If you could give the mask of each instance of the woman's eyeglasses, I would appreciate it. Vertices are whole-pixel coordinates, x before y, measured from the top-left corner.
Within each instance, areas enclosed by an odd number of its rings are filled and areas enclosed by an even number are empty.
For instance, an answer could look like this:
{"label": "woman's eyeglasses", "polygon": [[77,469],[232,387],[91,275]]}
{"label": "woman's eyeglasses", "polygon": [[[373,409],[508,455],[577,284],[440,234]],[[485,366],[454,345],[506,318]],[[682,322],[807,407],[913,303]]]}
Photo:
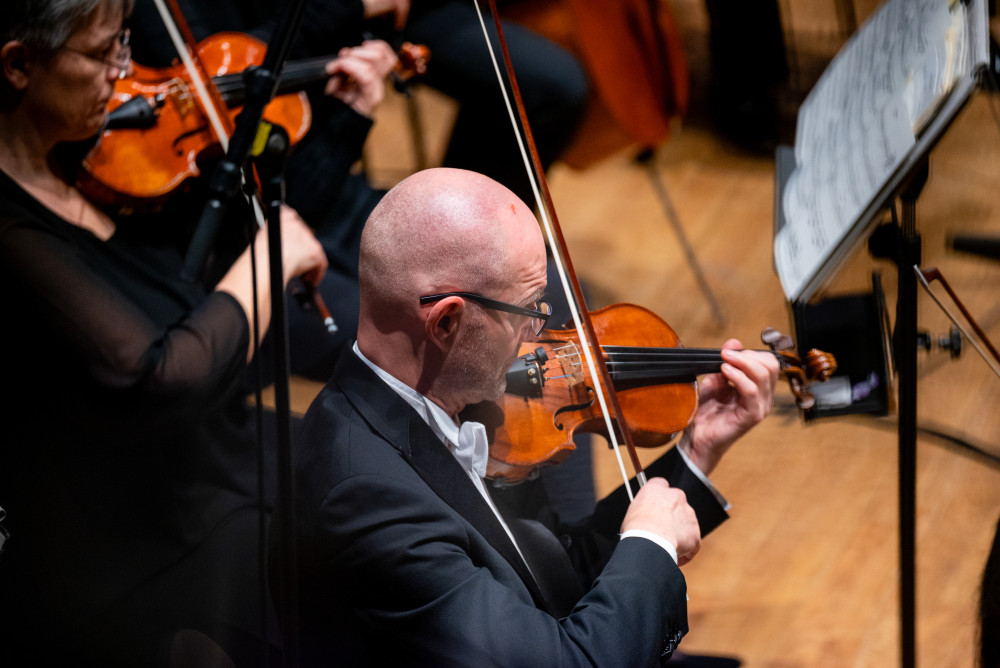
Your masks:
{"label": "woman's eyeglasses", "polygon": [[[62,45],[59,50],[71,52],[93,61],[98,62],[118,71],[118,78],[123,79],[127,75],[131,61],[130,30],[126,28],[119,32],[111,49],[98,53],[88,52]],[[113,51],[113,55],[108,54]]]}

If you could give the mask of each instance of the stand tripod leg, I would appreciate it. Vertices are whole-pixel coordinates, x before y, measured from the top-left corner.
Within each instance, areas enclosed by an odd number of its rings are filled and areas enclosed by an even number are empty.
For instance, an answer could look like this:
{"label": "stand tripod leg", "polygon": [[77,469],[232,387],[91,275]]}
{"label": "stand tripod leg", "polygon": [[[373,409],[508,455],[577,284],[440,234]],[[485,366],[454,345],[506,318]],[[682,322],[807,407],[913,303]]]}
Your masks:
{"label": "stand tripod leg", "polygon": [[659,200],[665,215],[673,230],[688,264],[702,293],[708,302],[717,326],[722,327],[726,322],[726,318],[707,280],[670,197],[655,159],[655,150],[647,149],[638,155],[637,160],[646,170],[653,188]]}

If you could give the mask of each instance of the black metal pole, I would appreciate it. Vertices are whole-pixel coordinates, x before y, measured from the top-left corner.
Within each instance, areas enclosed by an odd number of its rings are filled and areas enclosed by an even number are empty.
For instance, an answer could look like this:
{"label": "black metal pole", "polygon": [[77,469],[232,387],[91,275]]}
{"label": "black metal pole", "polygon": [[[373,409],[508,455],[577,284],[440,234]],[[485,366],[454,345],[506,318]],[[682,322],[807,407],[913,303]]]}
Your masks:
{"label": "black metal pole", "polygon": [[294,534],[295,516],[291,413],[290,404],[290,362],[287,311],[283,273],[280,212],[284,201],[284,178],[286,158],[291,148],[287,132],[279,126],[271,126],[264,150],[255,158],[268,218],[268,247],[270,268],[269,281],[271,297],[271,341],[273,358],[276,437],[277,492],[275,522],[277,572],[279,620],[282,643],[283,665],[293,667],[298,666],[298,611],[296,553]]}
{"label": "black metal pole", "polygon": [[209,182],[209,195],[184,259],[181,277],[190,281],[198,280],[206,259],[211,250],[227,208],[227,201],[240,191],[243,166],[251,152],[265,108],[276,93],[280,75],[305,8],[306,0],[295,0],[287,5],[268,45],[263,65],[246,69],[246,97],[243,109],[236,120],[236,125],[225,156],[218,164]]}
{"label": "black metal pole", "polygon": [[916,201],[927,179],[928,169],[926,159],[900,196],[902,208],[901,225],[899,240],[896,337],[895,348],[897,357],[899,414],[898,425],[899,542],[900,614],[901,665],[905,668],[914,668],[916,661],[915,647],[916,629],[916,579],[915,575],[916,543],[917,366],[917,280],[914,270],[921,263],[921,239],[916,230]]}

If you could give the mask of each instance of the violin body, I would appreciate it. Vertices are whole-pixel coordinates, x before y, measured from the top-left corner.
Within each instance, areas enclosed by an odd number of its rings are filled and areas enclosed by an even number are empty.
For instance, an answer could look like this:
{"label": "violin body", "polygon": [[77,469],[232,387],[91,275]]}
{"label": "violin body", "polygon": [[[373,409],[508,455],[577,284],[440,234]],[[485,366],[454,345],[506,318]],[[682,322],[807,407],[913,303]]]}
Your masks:
{"label": "violin body", "polygon": [[[559,462],[575,449],[572,438],[576,431],[607,435],[602,412],[583,360],[578,333],[574,330],[544,330],[537,343],[522,344],[521,353],[531,353],[540,347],[546,350],[547,357],[543,395],[538,399],[505,394],[502,403],[504,422],[496,431],[487,469],[487,476],[513,482],[525,479],[541,464]],[[642,384],[629,381],[615,382],[618,399],[636,445],[642,447],[655,447],[666,443],[689,424],[697,410],[698,393],[696,379],[666,384]],[[603,347],[614,346],[655,349],[680,347],[679,338],[669,325],[649,310],[633,304],[616,304],[591,313],[595,331]]]}
{"label": "violin body", "polygon": [[[84,159],[78,185],[96,202],[107,205],[125,205],[132,208],[155,208],[187,180],[200,175],[199,162],[222,154],[222,144],[211,127],[184,66],[180,64],[165,68],[150,68],[134,63],[132,76],[118,81],[108,107],[110,113],[138,95],[157,107],[155,122],[147,128],[119,128],[104,131],[99,142]],[[198,55],[212,80],[240,73],[248,67],[263,63],[266,46],[255,38],[239,33],[218,33],[198,43]],[[293,144],[305,135],[311,122],[311,112],[306,93],[300,92],[275,97],[265,109],[264,120],[283,126]],[[243,107],[228,102],[226,98],[242,102],[242,93],[227,96],[224,86],[219,89],[232,122]]]}
{"label": "violin body", "polygon": [[[466,418],[482,421],[494,430],[486,476],[515,483],[531,477],[542,464],[557,463],[575,449],[572,438],[577,431],[607,435],[606,425],[589,372],[584,366],[577,330],[545,330],[537,343],[521,345],[521,355],[507,376],[507,390],[496,416],[482,410]],[[657,447],[667,443],[694,420],[699,402],[697,379],[699,375],[718,372],[723,362],[720,349],[684,348],[668,324],[646,308],[630,304],[615,304],[590,314],[603,358],[621,409],[621,418],[629,427],[629,434],[636,447]],[[826,381],[837,369],[834,356],[814,349],[805,354],[804,362],[793,352],[791,339],[768,327],[761,335],[779,361],[782,376],[787,380],[800,408],[807,409],[815,402],[807,387],[808,380]],[[618,421],[614,422],[617,440],[623,440]],[[607,401],[608,387],[603,389]]]}

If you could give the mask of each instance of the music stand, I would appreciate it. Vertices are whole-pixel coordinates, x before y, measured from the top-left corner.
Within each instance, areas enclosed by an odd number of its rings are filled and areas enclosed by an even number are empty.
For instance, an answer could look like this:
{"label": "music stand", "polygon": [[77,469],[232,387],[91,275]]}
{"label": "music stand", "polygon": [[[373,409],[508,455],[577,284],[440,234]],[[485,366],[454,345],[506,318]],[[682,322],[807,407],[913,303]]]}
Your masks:
{"label": "music stand", "polygon": [[921,242],[916,223],[916,202],[926,181],[930,152],[979,86],[988,64],[986,0],[969,0],[950,7],[942,0],[888,0],[855,34],[833,60],[800,108],[795,148],[780,147],[776,157],[774,263],[789,302],[804,304],[814,297],[857,246],[873,232],[882,211],[900,201],[902,212],[900,222],[879,230],[885,255],[896,262],[898,278],[894,349],[898,374],[899,506],[901,666],[915,666],[915,570],[917,383],[917,280],[913,269],[920,264]]}

